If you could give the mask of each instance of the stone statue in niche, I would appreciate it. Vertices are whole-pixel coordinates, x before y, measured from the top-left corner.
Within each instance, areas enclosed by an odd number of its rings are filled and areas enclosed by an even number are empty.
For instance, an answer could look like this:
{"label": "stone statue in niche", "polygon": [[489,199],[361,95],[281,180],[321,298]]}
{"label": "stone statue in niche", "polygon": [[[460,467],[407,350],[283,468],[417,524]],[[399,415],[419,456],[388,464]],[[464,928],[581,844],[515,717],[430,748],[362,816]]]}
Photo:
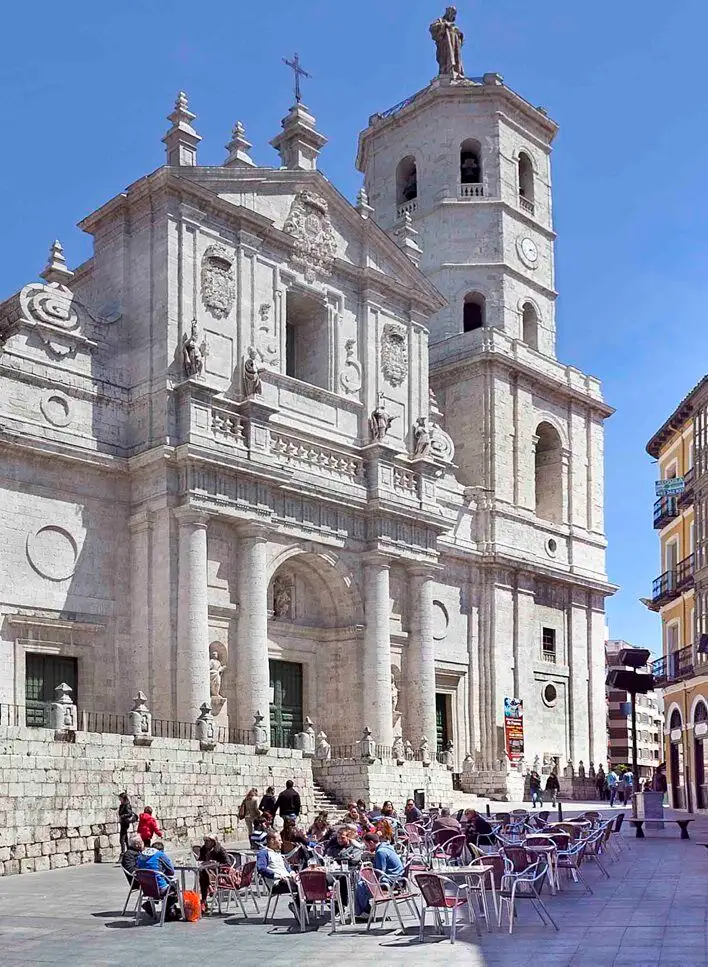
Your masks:
{"label": "stone statue in niche", "polygon": [[381,340],[381,366],[383,375],[391,385],[398,386],[402,384],[408,373],[408,356],[407,331],[405,327],[394,323],[387,323],[383,329]]}
{"label": "stone statue in niche", "polygon": [[430,428],[426,417],[422,416],[417,419],[413,427],[414,447],[414,457],[425,457],[430,455],[432,443]]}
{"label": "stone statue in niche", "polygon": [[385,408],[384,394],[380,394],[378,405],[372,412],[369,421],[369,425],[372,438],[375,442],[382,442],[386,436],[395,417],[391,416]]}
{"label": "stone statue in niche", "polygon": [[392,747],[392,753],[393,757],[397,762],[398,764],[402,764],[405,760],[405,749],[402,737],[397,735],[394,739]]}
{"label": "stone statue in niche", "polygon": [[283,576],[276,576],[273,583],[273,614],[276,619],[285,620],[292,620],[293,603],[292,586]]}
{"label": "stone statue in niche", "polygon": [[449,76],[453,78],[464,77],[464,72],[461,57],[461,50],[464,38],[462,32],[456,24],[457,10],[455,6],[448,6],[443,16],[434,21],[430,26],[430,33],[436,45],[436,55],[440,76]]}
{"label": "stone statue in niche", "polygon": [[210,313],[217,318],[225,318],[231,312],[235,299],[235,282],[233,274],[233,256],[223,245],[215,244],[207,248],[203,257],[201,275],[201,287],[202,301]]}
{"label": "stone statue in niche", "polygon": [[404,745],[404,749],[405,759],[408,761],[412,761],[415,756],[415,752],[412,744],[410,740],[405,740]]}
{"label": "stone statue in niche", "polygon": [[259,366],[257,350],[252,346],[248,348],[246,356],[243,363],[243,387],[244,395],[248,397],[262,394],[262,386],[261,375],[262,367]]}
{"label": "stone statue in niche", "polygon": [[201,376],[203,369],[204,362],[202,350],[199,345],[199,337],[196,319],[192,321],[190,335],[185,335],[183,349],[183,364],[185,375],[189,378]]}
{"label": "stone statue in niche", "polygon": [[210,650],[209,672],[210,678],[210,696],[212,699],[223,699],[221,692],[222,675],[226,667],[222,662],[218,651],[215,647]]}
{"label": "stone statue in niche", "polygon": [[396,680],[395,674],[392,671],[391,676],[391,685],[392,707],[393,717],[394,715],[394,722],[398,713],[399,689]]}

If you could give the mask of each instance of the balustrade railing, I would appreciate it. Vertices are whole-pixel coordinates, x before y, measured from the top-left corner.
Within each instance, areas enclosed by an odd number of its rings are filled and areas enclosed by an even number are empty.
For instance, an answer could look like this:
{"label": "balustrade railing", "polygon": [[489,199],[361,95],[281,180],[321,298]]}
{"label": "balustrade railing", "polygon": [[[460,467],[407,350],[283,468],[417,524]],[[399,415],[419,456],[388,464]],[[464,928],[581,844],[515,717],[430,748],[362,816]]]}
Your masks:
{"label": "balustrade railing", "polygon": [[418,199],[415,198],[401,204],[397,208],[397,215],[400,219],[407,213],[412,215],[418,210]]}
{"label": "balustrade railing", "polygon": [[484,195],[484,186],[480,183],[468,183],[466,184],[460,184],[459,189],[459,198],[482,198]]}
{"label": "balustrade railing", "polygon": [[322,474],[323,473],[333,478],[359,483],[364,482],[364,464],[362,459],[285,435],[271,432],[271,452],[277,455],[286,463]]}
{"label": "balustrade railing", "polygon": [[535,211],[534,203],[530,201],[526,198],[520,195],[519,200],[520,208],[530,214],[533,215]]}
{"label": "balustrade railing", "polygon": [[20,705],[0,703],[0,725],[11,726],[24,726],[26,723],[26,707]]}

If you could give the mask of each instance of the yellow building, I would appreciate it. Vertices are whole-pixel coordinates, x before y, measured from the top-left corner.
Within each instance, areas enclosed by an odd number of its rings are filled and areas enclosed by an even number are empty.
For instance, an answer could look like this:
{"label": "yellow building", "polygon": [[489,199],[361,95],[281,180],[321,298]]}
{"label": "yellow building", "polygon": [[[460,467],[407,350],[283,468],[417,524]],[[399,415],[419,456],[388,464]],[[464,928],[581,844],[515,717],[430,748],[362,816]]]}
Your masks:
{"label": "yellow building", "polygon": [[658,480],[681,478],[685,487],[679,494],[659,496],[654,505],[654,528],[659,531],[661,572],[653,583],[651,608],[660,614],[662,623],[663,657],[652,664],[656,685],[663,689],[665,748],[670,801],[675,808],[708,810],[708,658],[704,651],[708,638],[708,569],[706,565],[706,545],[708,530],[705,525],[708,491],[708,376],[704,378],[682,402],[647,444],[647,452],[658,461]]}

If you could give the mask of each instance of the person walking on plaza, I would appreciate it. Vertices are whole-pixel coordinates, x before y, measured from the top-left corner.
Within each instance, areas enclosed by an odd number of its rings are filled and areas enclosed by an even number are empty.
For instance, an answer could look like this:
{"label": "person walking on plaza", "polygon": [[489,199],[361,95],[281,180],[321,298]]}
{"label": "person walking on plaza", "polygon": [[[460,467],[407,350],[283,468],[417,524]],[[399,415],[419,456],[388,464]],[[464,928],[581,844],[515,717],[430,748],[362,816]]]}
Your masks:
{"label": "person walking on plaza", "polygon": [[607,779],[602,764],[600,764],[597,771],[595,782],[598,799],[603,800],[607,798]]}
{"label": "person walking on plaza", "polygon": [[546,780],[545,790],[551,798],[551,802],[553,806],[556,806],[560,788],[559,781],[555,770],[553,770]]}
{"label": "person walking on plaza", "polygon": [[162,837],[163,835],[156,820],[152,814],[152,808],[146,805],[143,812],[139,816],[137,828],[137,833],[141,838],[145,847],[150,847],[153,836],[157,836]]}
{"label": "person walking on plaza", "polygon": [[260,812],[257,800],[257,789],[251,788],[247,793],[239,809],[239,819],[245,821],[248,831],[249,839],[252,833],[254,821],[260,817]]}
{"label": "person walking on plaza", "polygon": [[618,790],[618,782],[619,782],[617,774],[612,767],[607,774],[606,779],[609,796],[609,801],[610,807],[614,807],[615,800]]}
{"label": "person walking on plaza", "polygon": [[122,855],[128,847],[128,835],[130,826],[137,818],[134,812],[127,793],[120,793],[119,800],[118,814],[120,834],[119,832],[120,851]]}
{"label": "person walking on plaza", "polygon": [[535,769],[530,774],[529,780],[532,808],[535,808],[537,804],[543,806],[543,801],[541,789],[541,778]]}
{"label": "person walking on plaza", "polygon": [[301,811],[301,802],[299,794],[294,788],[294,781],[290,779],[286,781],[286,787],[279,795],[275,803],[275,809],[283,820],[287,818],[297,819]]}
{"label": "person walking on plaza", "polygon": [[273,786],[267,787],[258,807],[261,814],[267,813],[271,820],[275,817],[276,805],[276,800]]}
{"label": "person walking on plaza", "polygon": [[633,773],[628,770],[623,774],[624,785],[623,802],[626,806],[627,803],[631,804],[634,790],[634,780]]}

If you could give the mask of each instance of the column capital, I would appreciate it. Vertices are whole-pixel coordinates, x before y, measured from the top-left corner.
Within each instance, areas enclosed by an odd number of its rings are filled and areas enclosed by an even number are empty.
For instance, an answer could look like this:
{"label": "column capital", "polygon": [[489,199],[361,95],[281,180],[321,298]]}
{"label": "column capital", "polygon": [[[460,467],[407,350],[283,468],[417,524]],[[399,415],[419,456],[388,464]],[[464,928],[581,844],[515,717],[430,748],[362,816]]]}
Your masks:
{"label": "column capital", "polygon": [[249,539],[265,543],[270,539],[270,529],[265,525],[256,521],[246,521],[236,526],[236,534],[239,539]]}
{"label": "column capital", "polygon": [[154,521],[154,514],[150,511],[140,511],[129,518],[129,528],[132,533],[137,533],[149,530]]}
{"label": "column capital", "polygon": [[173,515],[178,521],[180,525],[190,525],[207,527],[209,520],[209,515],[205,512],[193,507],[189,505],[181,505],[173,509]]}
{"label": "column capital", "polygon": [[375,566],[383,568],[390,569],[392,562],[392,557],[377,550],[370,550],[362,554],[360,558],[366,566]]}
{"label": "column capital", "polygon": [[437,563],[413,562],[405,568],[409,576],[424,579],[433,579],[438,574],[444,570],[444,565]]}

